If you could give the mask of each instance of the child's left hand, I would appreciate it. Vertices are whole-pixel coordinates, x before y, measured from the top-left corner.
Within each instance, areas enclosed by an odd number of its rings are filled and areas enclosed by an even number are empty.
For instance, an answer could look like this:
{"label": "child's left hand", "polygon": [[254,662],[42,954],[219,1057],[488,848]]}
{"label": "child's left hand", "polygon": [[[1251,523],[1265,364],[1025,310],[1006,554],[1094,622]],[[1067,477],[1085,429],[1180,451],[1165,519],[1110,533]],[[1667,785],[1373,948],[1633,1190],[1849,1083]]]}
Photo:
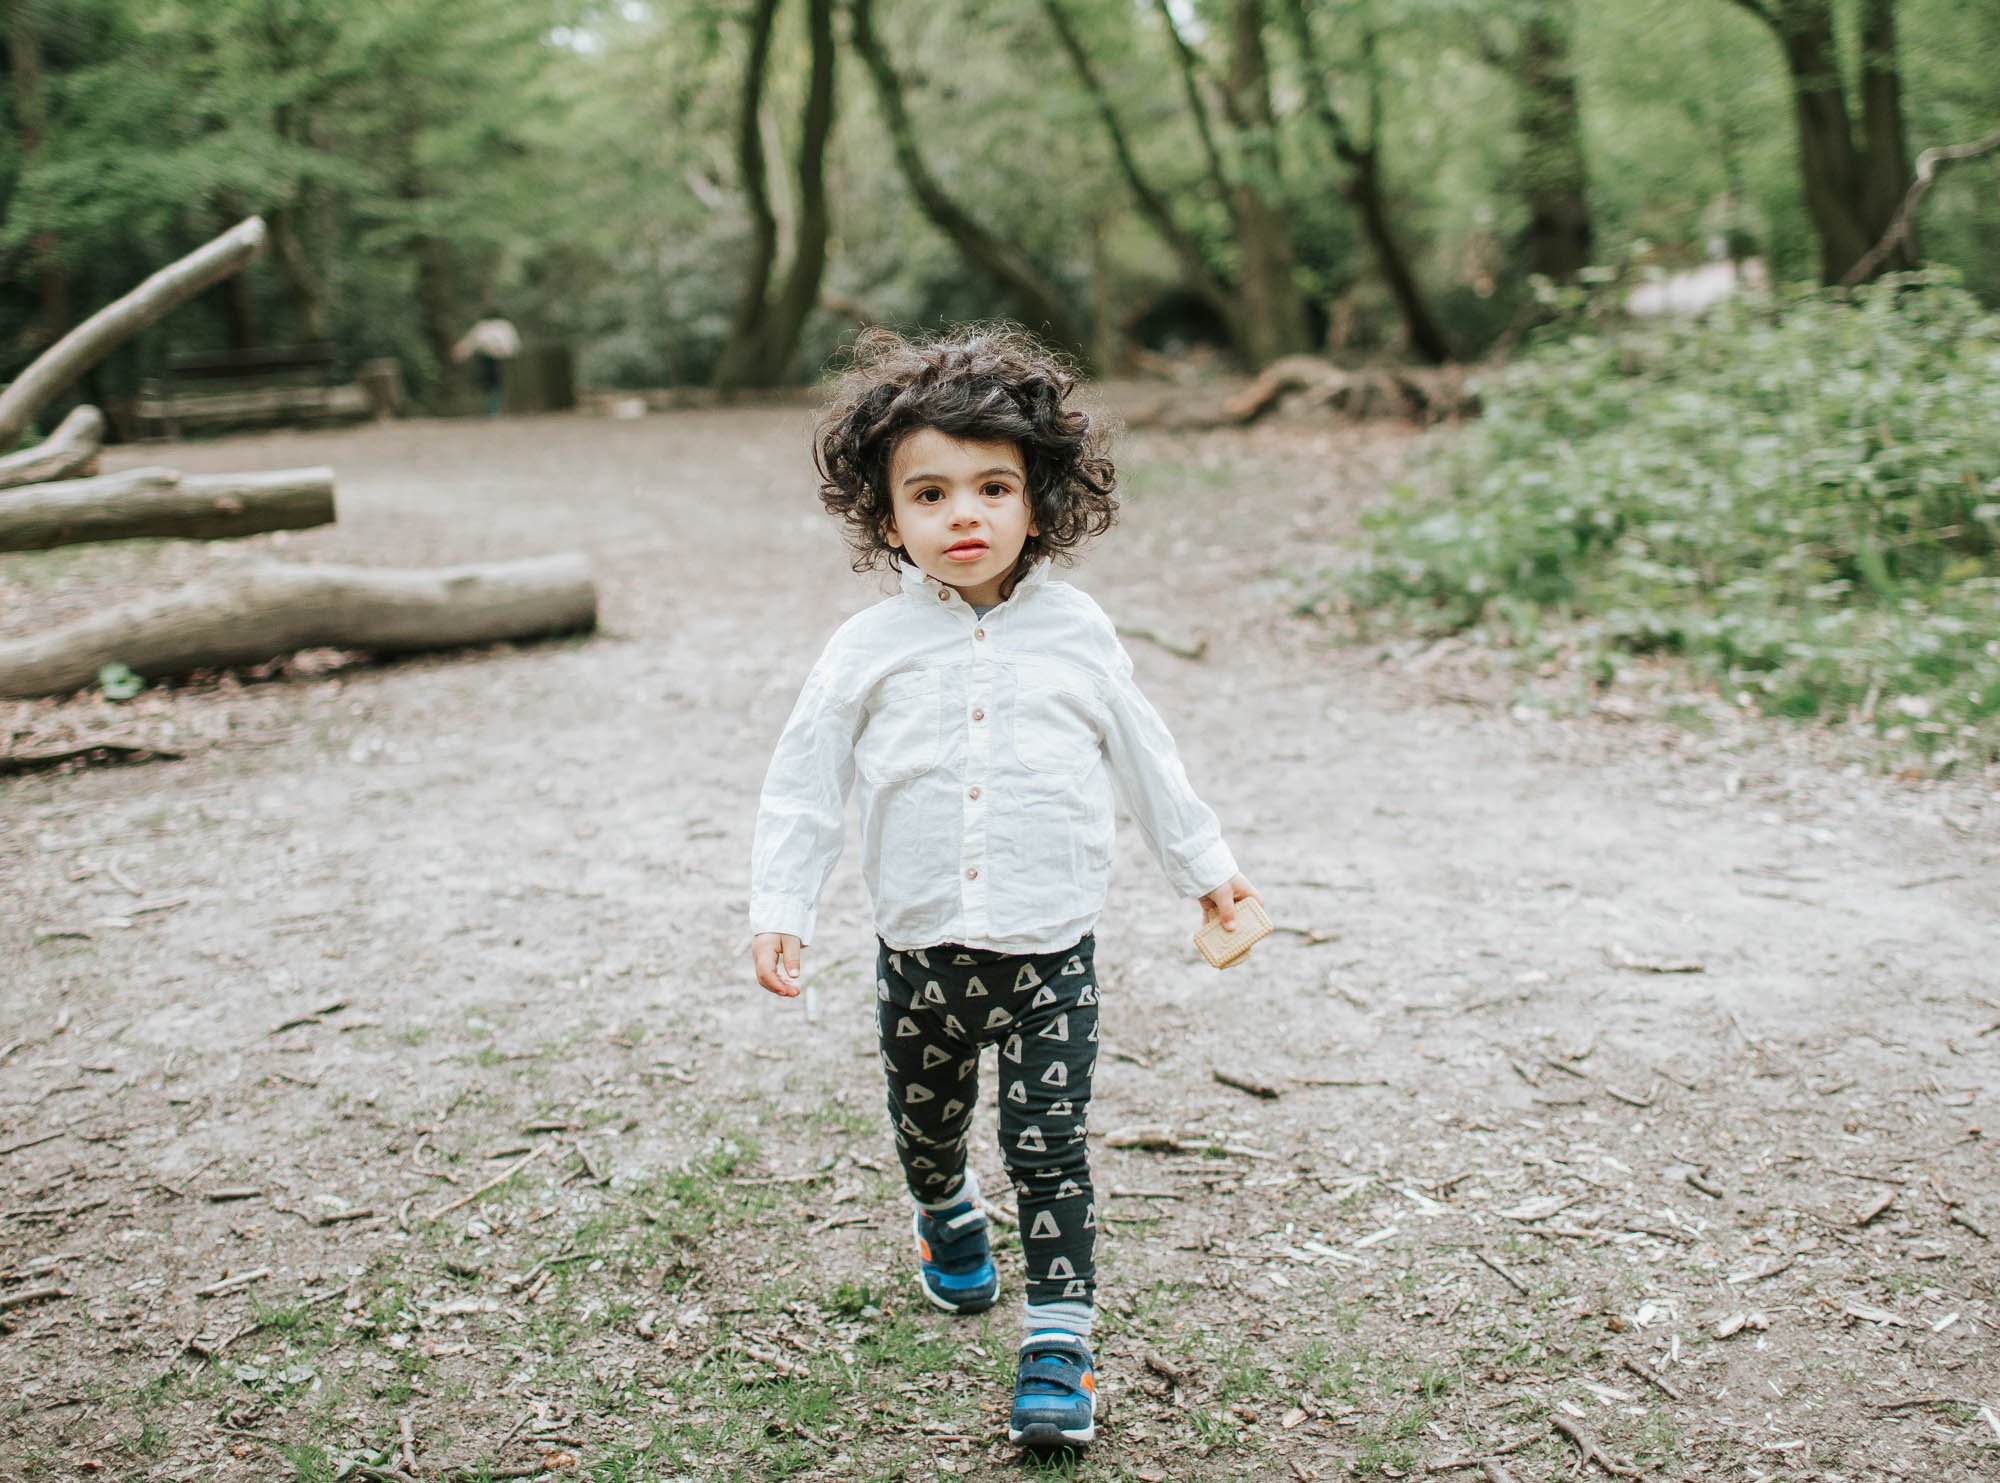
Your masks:
{"label": "child's left hand", "polygon": [[1219,916],[1225,928],[1232,928],[1236,917],[1235,903],[1245,899],[1255,899],[1261,906],[1266,904],[1261,894],[1240,872],[1228,882],[1200,898],[1204,923]]}

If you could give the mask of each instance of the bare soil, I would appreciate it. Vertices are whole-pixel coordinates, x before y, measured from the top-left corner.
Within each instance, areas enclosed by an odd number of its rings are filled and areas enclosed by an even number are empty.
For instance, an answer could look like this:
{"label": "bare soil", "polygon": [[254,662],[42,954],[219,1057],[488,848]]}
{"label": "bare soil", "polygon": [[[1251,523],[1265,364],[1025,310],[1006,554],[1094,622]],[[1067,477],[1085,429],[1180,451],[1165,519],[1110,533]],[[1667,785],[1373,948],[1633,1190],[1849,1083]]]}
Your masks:
{"label": "bare soil", "polygon": [[[1373,1476],[1967,1480],[2000,1478],[2000,1125],[2000,789],[1877,775],[1830,738],[1763,727],[1660,671],[1633,702],[1515,673],[1466,643],[1354,642],[1299,609],[1404,464],[1407,433],[1299,427],[1127,438],[1125,517],[1074,575],[1128,628],[1140,676],[1284,929],[1223,975],[1193,951],[1194,907],[1171,897],[1129,828],[1098,942],[1106,983],[1092,1159],[1104,1198],[1101,1443],[1084,1459],[1023,1460],[1003,1444],[1019,1252],[1002,1242],[1003,1304],[971,1321],[928,1312],[917,1293],[871,1043],[872,937],[851,859],[832,883],[801,1003],[754,988],[742,915],[752,808],[771,742],[824,635],[884,587],[852,572],[808,482],[802,407],[599,421],[418,422],[117,452],[107,462],[219,471],[329,462],[340,479],[337,526],[233,547],[135,544],[0,559],[0,633],[46,624],[120,594],[253,557],[419,566],[584,548],[600,576],[604,630],[592,639],[370,666],[326,655],[141,696],[0,710],[17,735],[138,735],[184,760],[0,780],[0,1476],[157,1478],[1004,1478],[1017,1472],[1132,1480]],[[978,1166],[1001,1187],[986,1118]]]}

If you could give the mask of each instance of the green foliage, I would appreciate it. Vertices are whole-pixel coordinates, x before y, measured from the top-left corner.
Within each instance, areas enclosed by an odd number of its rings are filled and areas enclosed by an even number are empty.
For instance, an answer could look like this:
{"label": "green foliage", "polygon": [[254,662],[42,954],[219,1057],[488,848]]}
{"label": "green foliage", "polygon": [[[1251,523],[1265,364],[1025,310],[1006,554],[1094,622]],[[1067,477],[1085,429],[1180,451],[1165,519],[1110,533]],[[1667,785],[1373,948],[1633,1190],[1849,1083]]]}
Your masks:
{"label": "green foliage", "polygon": [[[575,0],[379,0],[364,6],[286,0],[22,0],[11,8],[40,57],[38,96],[13,61],[0,75],[0,381],[15,373],[51,334],[251,211],[272,220],[274,248],[237,281],[188,305],[107,360],[81,393],[115,402],[173,352],[324,337],[338,347],[343,372],[367,357],[395,356],[417,396],[444,402],[446,347],[489,299],[536,337],[574,344],[584,381],[618,386],[706,382],[727,330],[750,226],[733,161],[734,110],[745,52],[741,6],[706,0],[598,5]],[[1396,235],[1455,342],[1475,349],[1517,328],[1525,298],[1520,246],[1536,159],[1521,127],[1518,36],[1533,15],[1568,17],[1598,262],[1692,263],[1719,237],[1755,247],[1781,280],[1812,274],[1818,251],[1802,201],[1791,90],[1771,28],[1729,0],[1421,0],[1362,8],[1307,0],[1318,51],[1339,108],[1378,149]],[[1043,7],[976,0],[875,0],[932,168],[957,200],[1046,269],[1065,299],[1132,327],[1184,289],[1178,264],[1137,210],[1090,101],[1062,61]],[[792,371],[807,380],[859,318],[916,325],[1010,313],[1010,303],[914,207],[843,29],[836,126],[826,162],[835,223],[823,307],[810,318]],[[1294,238],[1300,284],[1352,351],[1394,350],[1402,331],[1309,105],[1301,57],[1265,6],[1279,178],[1267,181]],[[1143,172],[1217,269],[1234,271],[1241,246],[1208,169],[1159,8],[1149,0],[1060,0],[1095,62]],[[2000,7],[1902,0],[1897,20],[1909,149],[1978,139],[1993,127]],[[1919,243],[1988,303],[2000,302],[2000,203],[1991,159],[1947,174],[1924,202]],[[780,6],[766,92],[774,209],[791,221],[807,54],[803,4]],[[1232,7],[1217,0],[1176,0],[1230,178],[1269,168],[1241,151],[1223,108]]]}
{"label": "green foliage", "polygon": [[1994,756],[2000,737],[2000,471],[2000,324],[1948,278],[1913,274],[1846,297],[1820,292],[1738,304],[1704,322],[1615,335],[1579,334],[1542,347],[1487,385],[1485,422],[1446,459],[1450,496],[1439,503],[1404,497],[1373,519],[1373,546],[1345,581],[1362,608],[1390,606],[1440,632],[1480,625],[1521,642],[1560,619],[1604,651],[1683,654],[1730,692],[1746,691],[1763,711],[1804,718],[1866,713],[1933,752],[1948,744]]}

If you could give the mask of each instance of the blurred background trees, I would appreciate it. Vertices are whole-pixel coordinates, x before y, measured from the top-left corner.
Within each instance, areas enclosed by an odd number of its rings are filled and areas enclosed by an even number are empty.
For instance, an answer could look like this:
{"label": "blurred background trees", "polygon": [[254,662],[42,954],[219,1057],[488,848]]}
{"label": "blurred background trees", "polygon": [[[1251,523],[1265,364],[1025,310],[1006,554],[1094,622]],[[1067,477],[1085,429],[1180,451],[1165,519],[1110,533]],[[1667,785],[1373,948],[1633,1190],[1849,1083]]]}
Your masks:
{"label": "blurred background trees", "polygon": [[[1950,0],[1081,0],[380,0],[1,0],[6,68],[0,83],[0,381],[81,316],[228,223],[259,211],[272,228],[268,258],[102,365],[85,395],[115,401],[173,352],[328,341],[346,364],[393,355],[420,400],[438,389],[451,343],[487,305],[575,349],[592,384],[760,386],[807,379],[856,324],[1004,315],[1025,320],[1110,370],[1141,349],[1256,363],[1295,350],[1428,359],[1479,356],[1533,318],[1533,283],[1755,254],[1778,280],[1838,281],[1876,243],[1901,200],[1918,150],[1982,137],[2000,124],[2000,9]],[[1992,156],[1945,179],[1926,201],[1914,244],[1883,264],[1946,263],[1988,304],[2000,301],[2000,199]]]}

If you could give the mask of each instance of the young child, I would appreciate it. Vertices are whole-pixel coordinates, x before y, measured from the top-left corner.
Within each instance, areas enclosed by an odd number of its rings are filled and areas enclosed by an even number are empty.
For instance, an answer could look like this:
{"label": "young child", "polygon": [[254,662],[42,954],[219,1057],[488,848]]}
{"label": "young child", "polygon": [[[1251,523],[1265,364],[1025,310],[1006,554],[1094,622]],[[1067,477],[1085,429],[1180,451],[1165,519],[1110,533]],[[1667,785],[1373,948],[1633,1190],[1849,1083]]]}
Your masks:
{"label": "young child", "polygon": [[816,903],[841,851],[846,798],[858,782],[862,860],[878,936],[877,1017],[895,1144],[913,1200],[920,1284],[932,1304],[959,1315],[990,1308],[999,1286],[967,1146],[981,1046],[998,1045],[1000,1150],[1016,1192],[1026,1271],[1025,1328],[1008,1437],[1027,1446],[1078,1446],[1093,1440],[1094,1201],[1084,1134],[1099,1034],[1092,929],[1106,897],[1117,787],[1175,889],[1227,923],[1254,889],[1238,871],[1214,815],[1192,791],[1167,728],[1140,692],[1112,624],[1093,600],[1049,571],[1115,517],[1114,473],[1099,425],[1067,401],[1073,381],[1046,352],[1018,331],[977,328],[921,344],[870,331],[815,433],[821,501],[845,521],[857,571],[885,562],[901,570],[901,590],[841,625],[809,674],[768,769],[755,830],[750,908],[756,979],[774,994],[799,993],[801,948],[813,940]]}

